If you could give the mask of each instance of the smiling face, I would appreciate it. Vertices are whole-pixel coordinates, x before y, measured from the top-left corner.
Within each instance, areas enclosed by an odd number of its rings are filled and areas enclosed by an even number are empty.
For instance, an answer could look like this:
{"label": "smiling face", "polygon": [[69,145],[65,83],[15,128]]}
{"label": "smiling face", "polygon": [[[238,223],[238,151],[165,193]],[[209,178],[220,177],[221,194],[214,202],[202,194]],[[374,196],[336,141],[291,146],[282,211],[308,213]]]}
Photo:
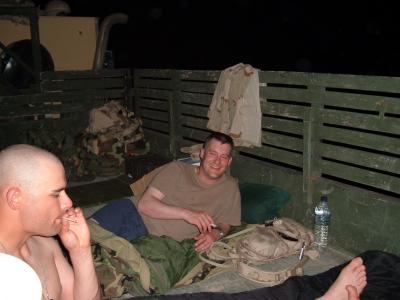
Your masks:
{"label": "smiling face", "polygon": [[201,149],[200,154],[201,162],[199,170],[199,176],[200,180],[207,184],[213,184],[217,182],[224,174],[226,170],[230,165],[232,161],[231,150],[232,150],[231,145],[227,143],[223,144],[219,141],[215,139],[211,139],[204,148]]}
{"label": "smiling face", "polygon": [[37,177],[34,179],[34,183],[31,188],[21,190],[21,194],[23,206],[21,208],[21,221],[26,232],[37,235],[50,236],[57,234],[60,230],[62,225],[61,217],[68,209],[72,207],[72,201],[65,192],[66,182],[64,169],[59,162],[51,160],[41,159],[39,168],[35,172]]}

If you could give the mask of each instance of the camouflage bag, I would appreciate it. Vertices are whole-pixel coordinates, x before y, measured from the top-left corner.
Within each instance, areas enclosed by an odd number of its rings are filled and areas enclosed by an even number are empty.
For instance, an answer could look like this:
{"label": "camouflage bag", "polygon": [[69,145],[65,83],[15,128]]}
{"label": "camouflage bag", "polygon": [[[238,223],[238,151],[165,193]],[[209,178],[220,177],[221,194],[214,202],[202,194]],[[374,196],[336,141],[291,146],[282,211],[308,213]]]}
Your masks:
{"label": "camouflage bag", "polygon": [[[116,101],[110,101],[101,107],[90,110],[89,124],[86,129],[87,135],[84,141],[85,147],[91,152],[97,155],[107,156],[115,160],[120,166],[124,161],[124,156],[132,154],[143,154],[143,149],[137,148],[143,148],[144,134],[141,125],[141,119],[134,117],[134,113],[128,110]],[[136,147],[140,144],[141,147]],[[144,151],[148,150],[146,147]]]}
{"label": "camouflage bag", "polygon": [[165,236],[160,237],[151,235],[142,236],[132,241],[121,238],[106,230],[92,220],[89,220],[89,226],[91,233],[91,237],[94,244],[92,249],[95,263],[96,271],[105,296],[108,297],[120,297],[122,294],[127,293],[136,296],[163,294],[177,284],[186,283],[190,283],[188,274],[194,278],[198,272],[190,272],[194,269],[197,270],[201,269],[202,264],[199,259],[197,254],[194,250],[194,240],[186,240],[179,242]]}

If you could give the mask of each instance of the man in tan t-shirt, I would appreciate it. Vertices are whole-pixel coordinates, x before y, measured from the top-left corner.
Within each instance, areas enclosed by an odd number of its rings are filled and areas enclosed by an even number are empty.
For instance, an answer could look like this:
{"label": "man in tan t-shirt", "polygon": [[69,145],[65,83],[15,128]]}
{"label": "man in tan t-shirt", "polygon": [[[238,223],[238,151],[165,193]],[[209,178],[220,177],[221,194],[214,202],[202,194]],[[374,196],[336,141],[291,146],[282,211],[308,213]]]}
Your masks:
{"label": "man in tan t-shirt", "polygon": [[[96,275],[91,252],[90,241],[90,233],[81,209],[73,208],[71,200],[65,192],[66,182],[64,169],[60,161],[53,154],[30,145],[13,145],[0,152],[0,252],[20,258],[33,268],[41,281],[43,295],[42,299],[49,300],[65,299],[70,300],[76,299],[85,300],[100,299],[100,290]],[[65,258],[57,241],[51,236],[58,235],[69,254],[72,265]],[[21,282],[22,289],[25,283]]]}
{"label": "man in tan t-shirt", "polygon": [[201,166],[188,165],[180,162],[173,162],[163,168],[160,172],[152,181],[138,203],[138,209],[149,232],[156,235],[167,235],[177,240],[192,238],[196,240],[195,249],[199,252],[205,251],[217,240],[227,234],[231,225],[240,225],[241,208],[240,203],[240,194],[236,180],[230,176],[226,175],[225,172],[232,162],[232,154],[233,142],[231,137],[222,133],[214,132],[205,140],[204,145],[200,152]]}

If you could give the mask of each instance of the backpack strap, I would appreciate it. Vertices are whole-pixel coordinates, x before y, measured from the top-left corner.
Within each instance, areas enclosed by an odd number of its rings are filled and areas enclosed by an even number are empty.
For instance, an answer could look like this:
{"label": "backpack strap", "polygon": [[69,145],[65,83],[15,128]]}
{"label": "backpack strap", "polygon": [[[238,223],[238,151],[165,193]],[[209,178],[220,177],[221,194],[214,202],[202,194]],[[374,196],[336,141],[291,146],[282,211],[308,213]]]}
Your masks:
{"label": "backpack strap", "polygon": [[245,262],[240,261],[237,267],[237,271],[241,276],[254,282],[261,283],[266,283],[266,282],[274,284],[274,285],[282,282],[292,276],[300,276],[304,275],[303,268],[304,264],[308,261],[308,257],[304,256],[303,258],[290,267],[276,272],[262,270],[262,269],[252,266]]}
{"label": "backpack strap", "polygon": [[[300,276],[304,274],[303,267],[308,260],[309,259],[316,259],[320,256],[318,250],[305,248],[304,243],[298,261],[291,266],[282,270],[273,272],[263,270],[247,262],[237,251],[236,247],[230,245],[230,244],[220,241],[216,241],[207,252],[208,259],[204,255],[204,253],[200,253],[199,257],[202,261],[214,266],[226,269],[233,268],[242,276],[252,281],[260,283],[267,283],[277,284],[292,276]],[[258,227],[263,227],[265,226],[256,225],[228,236],[222,240],[230,239],[242,235],[251,231]]]}
{"label": "backpack strap", "polygon": [[[211,246],[207,252],[201,253],[198,254],[199,259],[209,264],[217,267],[226,268],[231,268],[233,264],[232,261],[240,258],[236,253],[236,249],[227,243],[220,241],[215,241]],[[242,235],[254,230],[259,225],[255,225],[244,229],[235,233],[226,236],[222,240],[226,241],[238,236]],[[216,250],[218,247],[227,250],[226,253],[221,253]],[[224,263],[220,263],[216,261],[224,261]],[[205,257],[204,254],[207,254],[208,258]]]}

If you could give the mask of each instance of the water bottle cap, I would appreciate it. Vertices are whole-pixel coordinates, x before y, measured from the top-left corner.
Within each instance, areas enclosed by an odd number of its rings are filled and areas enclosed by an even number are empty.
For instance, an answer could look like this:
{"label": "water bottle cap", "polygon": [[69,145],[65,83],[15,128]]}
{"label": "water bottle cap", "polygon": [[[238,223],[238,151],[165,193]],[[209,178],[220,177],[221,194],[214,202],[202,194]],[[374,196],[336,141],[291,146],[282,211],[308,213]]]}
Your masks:
{"label": "water bottle cap", "polygon": [[322,195],[320,199],[321,202],[327,202],[328,200],[328,199],[327,195]]}

